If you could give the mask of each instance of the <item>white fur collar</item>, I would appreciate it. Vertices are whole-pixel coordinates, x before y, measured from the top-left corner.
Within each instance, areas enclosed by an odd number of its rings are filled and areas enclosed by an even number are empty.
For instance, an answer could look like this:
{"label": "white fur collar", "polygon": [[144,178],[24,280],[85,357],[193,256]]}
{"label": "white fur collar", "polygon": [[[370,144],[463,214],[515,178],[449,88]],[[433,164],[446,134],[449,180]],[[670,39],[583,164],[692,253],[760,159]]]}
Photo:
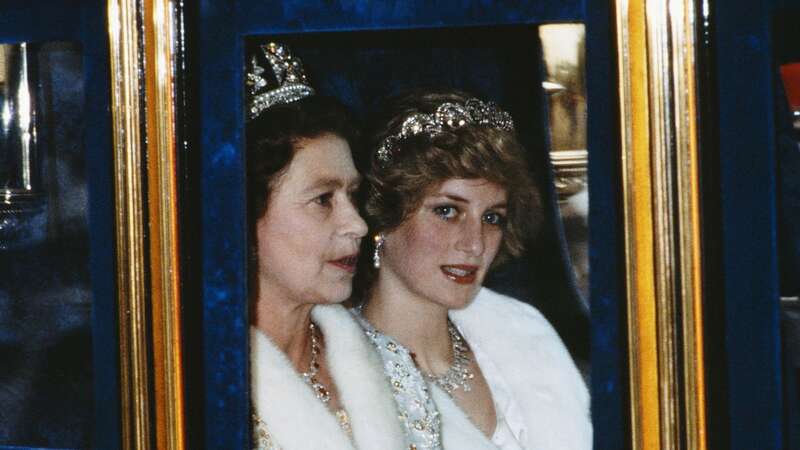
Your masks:
{"label": "white fur collar", "polygon": [[318,400],[305,382],[300,378],[287,358],[261,331],[251,326],[251,368],[252,402],[256,412],[263,421],[276,443],[284,450],[378,450],[404,448],[404,438],[393,397],[384,375],[381,361],[352,315],[340,305],[318,305],[312,309],[312,318],[326,338],[326,360],[343,406],[349,415],[353,434],[352,442],[341,429],[335,416]]}
{"label": "white fur collar", "polygon": [[454,402],[452,398],[436,385],[431,385],[431,393],[434,400],[439,411],[442,422],[442,428],[441,432],[442,446],[444,450],[497,450],[497,448],[486,435],[478,429],[458,405]]}
{"label": "white fur collar", "polygon": [[[592,429],[589,412],[589,396],[585,385],[564,345],[551,325],[535,308],[511,298],[483,288],[469,306],[461,310],[451,310],[450,316],[468,342],[479,346],[501,373],[524,417],[524,422],[528,431],[520,443],[528,450],[548,449],[571,450],[586,450],[592,448]],[[440,403],[437,399],[443,421],[443,437],[446,449],[487,448],[475,442],[475,447],[461,446],[454,447],[447,445],[448,426],[449,405],[444,401]],[[455,418],[460,421],[467,418]]]}

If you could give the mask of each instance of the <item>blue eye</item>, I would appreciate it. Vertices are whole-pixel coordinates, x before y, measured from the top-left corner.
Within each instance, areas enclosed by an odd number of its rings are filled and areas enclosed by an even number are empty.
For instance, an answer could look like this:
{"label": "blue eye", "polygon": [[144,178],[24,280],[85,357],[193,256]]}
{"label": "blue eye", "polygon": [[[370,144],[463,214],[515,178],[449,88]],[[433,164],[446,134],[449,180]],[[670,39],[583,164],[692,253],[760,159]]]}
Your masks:
{"label": "blue eye", "polygon": [[442,206],[438,206],[433,209],[434,213],[444,220],[449,220],[455,218],[458,213],[458,211],[456,207],[449,205],[444,205]]}
{"label": "blue eye", "polygon": [[483,215],[483,221],[488,224],[493,225],[501,225],[505,223],[505,218],[502,214],[491,212],[492,213],[487,213]]}

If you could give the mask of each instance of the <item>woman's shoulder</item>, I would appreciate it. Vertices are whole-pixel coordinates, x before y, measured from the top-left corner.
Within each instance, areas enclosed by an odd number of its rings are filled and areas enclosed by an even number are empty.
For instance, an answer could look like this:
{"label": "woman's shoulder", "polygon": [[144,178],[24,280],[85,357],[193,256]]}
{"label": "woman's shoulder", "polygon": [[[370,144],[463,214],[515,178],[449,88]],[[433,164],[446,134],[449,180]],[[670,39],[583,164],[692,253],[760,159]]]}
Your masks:
{"label": "woman's shoulder", "polygon": [[589,420],[589,395],[586,386],[569,353],[555,329],[537,309],[521,301],[483,287],[474,301],[465,309],[451,312],[451,317],[461,331],[468,343],[480,349],[481,353],[495,366],[517,404],[521,405],[524,421],[530,429],[527,438],[538,443],[530,447],[576,449],[591,448],[591,424]]}
{"label": "woman's shoulder", "polygon": [[450,315],[461,320],[472,322],[480,322],[487,326],[495,326],[500,327],[510,332],[518,332],[530,337],[535,337],[539,339],[555,339],[557,343],[561,344],[561,340],[553,327],[540,311],[531,305],[512,297],[499,293],[483,286],[471,304],[462,310],[452,311]]}
{"label": "woman's shoulder", "polygon": [[473,342],[491,355],[493,360],[503,369],[509,379],[524,383],[530,376],[522,374],[530,370],[535,371],[540,381],[568,394],[582,407],[588,408],[588,392],[573,360],[559,335],[550,323],[535,307],[514,298],[499,293],[483,287],[474,301],[465,309],[451,312],[451,317],[469,342]]}

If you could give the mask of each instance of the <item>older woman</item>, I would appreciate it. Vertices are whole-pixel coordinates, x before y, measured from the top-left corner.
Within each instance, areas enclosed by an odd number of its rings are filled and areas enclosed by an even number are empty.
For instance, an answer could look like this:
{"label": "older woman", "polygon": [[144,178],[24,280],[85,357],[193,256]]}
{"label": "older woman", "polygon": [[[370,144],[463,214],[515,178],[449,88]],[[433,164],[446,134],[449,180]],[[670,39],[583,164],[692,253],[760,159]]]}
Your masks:
{"label": "older woman", "polygon": [[384,359],[384,368],[395,389],[395,396],[408,432],[417,435],[417,448],[530,450],[539,449],[591,449],[592,437],[587,389],[565,347],[546,319],[531,306],[481,287],[487,272],[507,257],[520,254],[525,236],[530,233],[540,212],[539,199],[529,174],[511,117],[495,106],[455,91],[429,92],[418,91],[390,100],[383,109],[368,145],[372,155],[366,175],[368,183],[365,213],[372,232],[374,267],[359,280],[362,323]]}
{"label": "older woman", "polygon": [[254,448],[293,450],[328,449],[385,449],[406,448],[391,391],[382,374],[381,361],[350,312],[338,304],[349,297],[361,239],[368,231],[352,200],[361,180],[354,166],[349,144],[355,134],[346,110],[335,100],[314,95],[307,83],[299,61],[280,45],[270,44],[259,48],[262,53],[255,55],[247,77],[250,90],[247,132],[249,213],[252,242],[250,291],[252,300],[251,357]]}

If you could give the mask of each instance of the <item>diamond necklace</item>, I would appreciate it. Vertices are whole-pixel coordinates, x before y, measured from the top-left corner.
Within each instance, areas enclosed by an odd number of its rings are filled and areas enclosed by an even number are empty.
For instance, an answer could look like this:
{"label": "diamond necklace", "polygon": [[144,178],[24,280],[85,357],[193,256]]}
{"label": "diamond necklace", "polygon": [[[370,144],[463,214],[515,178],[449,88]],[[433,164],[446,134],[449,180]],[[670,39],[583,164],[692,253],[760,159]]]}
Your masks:
{"label": "diamond necklace", "polygon": [[320,367],[318,361],[318,356],[320,352],[316,330],[316,326],[311,322],[309,326],[309,330],[311,339],[311,358],[308,371],[301,374],[306,383],[311,386],[317,398],[323,403],[327,404],[330,399],[330,391],[316,378],[319,372]]}
{"label": "diamond necklace", "polygon": [[434,383],[441,387],[446,393],[452,397],[454,391],[460,387],[463,388],[464,392],[468,392],[472,389],[468,381],[474,379],[474,374],[469,368],[471,360],[469,353],[469,348],[453,323],[448,319],[448,330],[451,340],[453,355],[453,362],[445,373],[437,376],[423,371],[424,377],[429,381]]}

